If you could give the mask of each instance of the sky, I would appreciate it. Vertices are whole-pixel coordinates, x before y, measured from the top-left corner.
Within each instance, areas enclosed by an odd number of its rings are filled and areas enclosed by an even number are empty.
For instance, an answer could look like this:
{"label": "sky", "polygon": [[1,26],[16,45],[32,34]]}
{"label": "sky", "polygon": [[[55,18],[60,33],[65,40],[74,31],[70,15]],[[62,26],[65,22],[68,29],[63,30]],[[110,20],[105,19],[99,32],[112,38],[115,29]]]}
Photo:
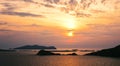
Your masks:
{"label": "sky", "polygon": [[0,0],[0,48],[12,48],[24,45],[40,45],[51,46],[55,46],[59,48],[103,48],[112,47],[120,44],[120,0]]}

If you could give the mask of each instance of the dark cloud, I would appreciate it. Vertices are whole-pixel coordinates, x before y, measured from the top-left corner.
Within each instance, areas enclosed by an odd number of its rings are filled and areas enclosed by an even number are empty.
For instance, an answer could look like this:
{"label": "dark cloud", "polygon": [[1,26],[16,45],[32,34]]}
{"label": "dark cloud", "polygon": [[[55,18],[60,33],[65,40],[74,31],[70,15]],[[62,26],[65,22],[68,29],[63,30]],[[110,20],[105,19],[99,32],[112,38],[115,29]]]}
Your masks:
{"label": "dark cloud", "polygon": [[18,8],[13,4],[7,3],[0,3],[2,5],[6,8],[2,10],[5,11],[12,11]]}
{"label": "dark cloud", "polygon": [[54,32],[53,32],[49,30],[44,30],[41,32],[39,32],[43,35],[50,35],[48,36],[53,35],[54,35]]}
{"label": "dark cloud", "polygon": [[101,10],[91,10],[92,13],[105,13],[105,11]]}
{"label": "dark cloud", "polygon": [[28,26],[35,27],[42,27],[42,25],[32,24]]}
{"label": "dark cloud", "polygon": [[105,25],[107,24],[87,24],[91,30],[90,31],[89,33],[91,33],[99,35],[104,35],[115,36],[119,36],[120,24],[119,22],[115,22],[113,23]]}
{"label": "dark cloud", "polygon": [[53,2],[57,4],[60,0],[53,0]]}
{"label": "dark cloud", "polygon": [[49,8],[54,8],[54,6],[50,4],[45,4],[41,3],[41,5],[42,5]]}
{"label": "dark cloud", "polygon": [[50,3],[54,3],[53,2],[52,0],[44,0],[44,2]]}
{"label": "dark cloud", "polygon": [[90,27],[93,28],[111,28],[109,29],[115,28],[119,28],[120,30],[120,22],[115,22],[111,23],[106,25],[107,24],[86,24]]}
{"label": "dark cloud", "polygon": [[[0,13],[0,14],[9,15],[14,15],[24,17],[28,16],[35,17],[45,17],[43,15],[39,15],[30,13],[22,12],[14,12],[14,9],[15,11],[18,7],[15,6],[15,4],[5,3],[0,3],[1,5],[5,6],[5,9],[1,10]],[[32,2],[32,0],[23,0],[27,2]]]}
{"label": "dark cloud", "polygon": [[30,3],[39,4],[39,3],[32,0],[22,0],[25,2]]}
{"label": "dark cloud", "polygon": [[0,21],[0,25],[7,25],[9,23],[2,21]]}
{"label": "dark cloud", "polygon": [[90,17],[92,15],[90,14],[80,13],[76,13],[76,16],[79,17]]}
{"label": "dark cloud", "polygon": [[43,1],[51,4],[55,3],[56,4],[61,0],[45,0]]}
{"label": "dark cloud", "polygon": [[107,0],[101,0],[101,3],[103,3]]}
{"label": "dark cloud", "polygon": [[37,27],[35,28],[43,27],[43,25],[34,24],[24,25],[16,25],[12,24],[8,23],[10,24],[6,24],[6,26],[13,27]]}
{"label": "dark cloud", "polygon": [[5,12],[0,12],[0,14],[8,15],[12,15],[24,17],[28,16],[33,17],[43,17],[45,16],[33,14],[24,12],[14,12],[10,11],[12,12],[8,11],[9,12],[5,11],[7,12],[3,11]]}
{"label": "dark cloud", "polygon": [[6,32],[13,31],[15,30],[5,29],[0,29],[0,32]]}
{"label": "dark cloud", "polygon": [[60,9],[62,12],[69,13],[69,9],[68,9],[65,7],[61,7]]}
{"label": "dark cloud", "polygon": [[35,24],[31,24],[29,25],[8,25],[11,26],[22,27],[44,27],[41,25]]}
{"label": "dark cloud", "polygon": [[120,31],[120,23],[118,22],[113,22],[115,23],[107,24],[87,24],[87,25],[89,28],[89,30],[85,31],[78,31],[74,33],[77,35],[82,35],[88,37],[105,37],[103,36],[108,37],[119,37],[120,36],[119,32],[120,34],[119,29]]}
{"label": "dark cloud", "polygon": [[29,2],[35,2],[32,0],[24,0],[22,1]]}
{"label": "dark cloud", "polygon": [[83,9],[85,9],[89,7],[92,3],[95,3],[95,0],[81,0],[81,2],[80,2],[82,6]]}
{"label": "dark cloud", "polygon": [[74,5],[78,4],[77,3],[77,1],[75,0],[70,0],[69,3],[69,4]]}

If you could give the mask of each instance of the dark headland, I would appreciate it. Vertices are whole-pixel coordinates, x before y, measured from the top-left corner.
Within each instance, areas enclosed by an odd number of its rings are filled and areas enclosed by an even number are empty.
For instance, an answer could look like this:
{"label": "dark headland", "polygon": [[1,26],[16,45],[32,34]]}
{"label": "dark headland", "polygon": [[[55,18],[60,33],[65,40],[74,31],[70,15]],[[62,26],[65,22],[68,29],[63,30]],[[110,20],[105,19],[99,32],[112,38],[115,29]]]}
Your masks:
{"label": "dark headland", "polygon": [[[53,53],[52,51],[40,50],[37,54],[37,55],[41,56],[45,56],[48,55],[46,56],[51,55],[63,55],[59,53]],[[65,54],[68,55],[78,55],[76,53],[72,53],[70,54]]]}
{"label": "dark headland", "polygon": [[24,46],[23,46],[15,48],[13,49],[56,49],[56,47],[52,46],[45,46],[33,45],[26,45]]}
{"label": "dark headland", "polygon": [[0,49],[0,52],[12,52],[16,50],[12,50],[4,49]]}
{"label": "dark headland", "polygon": [[117,46],[112,48],[100,50],[100,51],[95,52],[87,54],[85,55],[94,56],[98,56],[111,57],[115,57],[120,58],[120,45]]}

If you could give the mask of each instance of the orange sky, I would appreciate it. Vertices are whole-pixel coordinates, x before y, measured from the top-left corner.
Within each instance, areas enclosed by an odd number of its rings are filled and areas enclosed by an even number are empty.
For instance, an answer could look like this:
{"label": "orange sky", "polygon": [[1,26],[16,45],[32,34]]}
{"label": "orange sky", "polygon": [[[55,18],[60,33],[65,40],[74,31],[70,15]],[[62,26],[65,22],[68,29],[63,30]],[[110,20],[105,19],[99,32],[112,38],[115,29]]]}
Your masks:
{"label": "orange sky", "polygon": [[114,46],[120,43],[120,17],[120,1],[118,0],[1,0],[0,3],[0,48],[5,48],[14,47],[22,45],[30,44],[47,45],[53,45],[57,47],[63,47],[82,48],[101,48]]}

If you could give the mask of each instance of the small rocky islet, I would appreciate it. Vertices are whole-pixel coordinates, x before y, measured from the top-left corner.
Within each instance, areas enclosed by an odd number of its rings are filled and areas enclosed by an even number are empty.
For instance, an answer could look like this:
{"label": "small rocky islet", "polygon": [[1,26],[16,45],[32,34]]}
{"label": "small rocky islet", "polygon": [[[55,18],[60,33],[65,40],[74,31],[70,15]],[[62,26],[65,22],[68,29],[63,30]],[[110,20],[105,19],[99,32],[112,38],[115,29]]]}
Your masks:
{"label": "small rocky islet", "polygon": [[[40,56],[44,56],[48,55],[46,56],[51,55],[61,55],[59,56],[63,55],[63,54],[57,53],[53,53],[52,51],[41,50],[36,54]],[[78,55],[76,53],[72,53],[70,54],[66,54],[67,55]],[[64,54],[64,55],[65,55],[65,54]]]}

